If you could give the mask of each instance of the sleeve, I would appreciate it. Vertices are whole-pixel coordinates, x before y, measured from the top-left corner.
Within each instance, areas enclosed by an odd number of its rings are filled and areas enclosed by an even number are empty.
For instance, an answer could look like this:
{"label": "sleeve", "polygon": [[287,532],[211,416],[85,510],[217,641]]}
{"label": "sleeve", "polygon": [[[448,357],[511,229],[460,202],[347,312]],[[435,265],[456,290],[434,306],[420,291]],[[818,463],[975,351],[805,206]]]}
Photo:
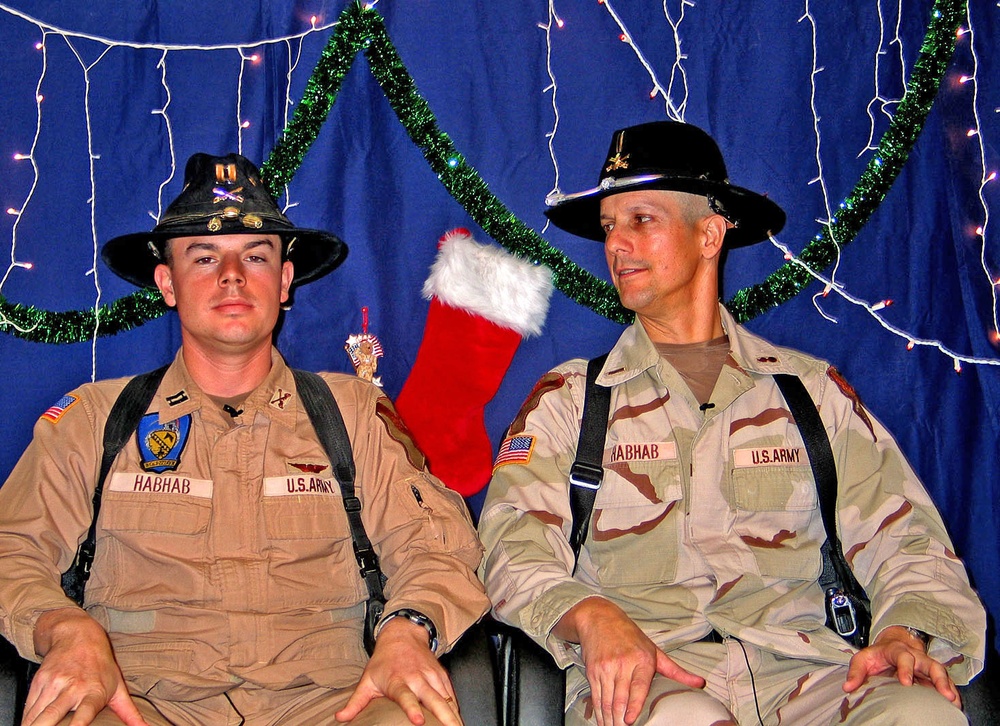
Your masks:
{"label": "sleeve", "polygon": [[0,626],[24,658],[38,660],[32,640],[37,617],[49,610],[77,606],[61,590],[61,573],[68,569],[90,524],[93,490],[100,447],[95,433],[99,428],[86,392],[79,389],[65,396],[36,421],[32,441],[0,490],[0,604]]}
{"label": "sleeve", "polygon": [[964,565],[956,554],[940,515],[927,492],[889,432],[864,408],[857,395],[835,369],[829,368],[821,408],[828,426],[833,422],[831,440],[839,477],[838,526],[846,558],[870,597],[872,606],[872,641],[887,626],[900,625],[916,628],[930,635],[929,654],[945,664],[956,683],[966,683],[984,667],[986,615],[979,598],[970,585]]}
{"label": "sleeve", "polygon": [[482,549],[464,501],[458,493],[448,489],[427,471],[423,455],[416,446],[390,400],[375,387],[359,381],[364,390],[362,403],[357,410],[362,419],[355,423],[355,435],[352,439],[364,523],[386,577],[387,614],[405,607],[414,609],[429,617],[434,624],[439,638],[439,653],[447,652],[464,631],[488,611],[489,603],[476,571],[482,557]]}
{"label": "sleeve", "polygon": [[517,627],[549,650],[562,668],[577,660],[573,649],[550,632],[567,611],[582,600],[600,593],[573,577],[574,557],[569,541],[572,523],[567,481],[578,443],[585,375],[574,360],[562,370],[555,370],[540,378],[508,430],[497,457],[479,525],[479,533],[486,550],[482,574],[497,618]]}

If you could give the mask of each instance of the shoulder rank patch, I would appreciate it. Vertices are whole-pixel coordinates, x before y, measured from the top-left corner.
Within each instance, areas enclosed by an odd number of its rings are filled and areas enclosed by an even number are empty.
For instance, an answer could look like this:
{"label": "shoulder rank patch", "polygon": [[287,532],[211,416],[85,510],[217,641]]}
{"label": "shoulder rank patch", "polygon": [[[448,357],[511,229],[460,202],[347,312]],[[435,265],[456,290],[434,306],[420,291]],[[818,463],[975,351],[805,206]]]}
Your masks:
{"label": "shoulder rank patch", "polygon": [[71,394],[66,394],[44,412],[40,418],[41,418],[56,424],[66,411],[78,402],[78,397]]}
{"label": "shoulder rank patch", "polygon": [[141,458],[142,470],[160,473],[177,469],[180,463],[180,455],[187,441],[191,423],[191,414],[160,425],[158,413],[151,413],[143,417],[137,429],[136,435]]}

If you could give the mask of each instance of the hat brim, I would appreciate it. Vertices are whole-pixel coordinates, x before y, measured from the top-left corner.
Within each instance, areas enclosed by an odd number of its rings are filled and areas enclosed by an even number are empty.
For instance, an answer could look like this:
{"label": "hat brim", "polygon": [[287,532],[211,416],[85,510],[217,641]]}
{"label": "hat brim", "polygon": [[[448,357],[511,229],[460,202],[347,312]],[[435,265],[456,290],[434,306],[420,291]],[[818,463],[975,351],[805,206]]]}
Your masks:
{"label": "hat brim", "polygon": [[781,207],[765,196],[737,186],[693,178],[665,177],[651,181],[603,189],[596,189],[591,193],[582,194],[558,203],[545,211],[545,215],[557,227],[580,237],[603,242],[606,236],[600,221],[600,204],[602,199],[617,194],[648,189],[684,192],[697,195],[714,197],[725,211],[724,216],[736,225],[726,233],[725,244],[729,247],[742,247],[762,241],[779,232],[784,226],[787,217]]}
{"label": "hat brim", "polygon": [[[254,230],[240,229],[235,233],[246,234],[278,234],[287,244],[293,240],[288,256],[294,267],[293,285],[299,285],[316,280],[339,266],[347,256],[348,246],[338,237],[325,231],[266,225]],[[150,231],[123,235],[109,240],[102,249],[101,256],[107,266],[119,276],[141,288],[155,288],[154,270],[162,261],[152,251],[149,244],[192,235],[173,231]],[[218,233],[204,231],[205,236],[231,234],[235,231],[224,226]]]}

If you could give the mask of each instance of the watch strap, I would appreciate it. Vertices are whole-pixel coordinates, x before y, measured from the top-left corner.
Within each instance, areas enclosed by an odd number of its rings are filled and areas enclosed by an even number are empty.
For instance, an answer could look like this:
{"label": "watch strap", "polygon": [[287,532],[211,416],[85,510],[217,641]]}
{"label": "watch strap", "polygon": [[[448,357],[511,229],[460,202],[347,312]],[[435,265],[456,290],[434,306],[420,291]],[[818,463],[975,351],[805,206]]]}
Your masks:
{"label": "watch strap", "polygon": [[436,652],[438,645],[438,639],[436,627],[431,619],[422,613],[416,610],[408,608],[400,608],[384,616],[379,624],[378,628],[379,632],[390,619],[397,617],[401,617],[425,628],[428,634],[428,641],[429,647],[432,652]]}

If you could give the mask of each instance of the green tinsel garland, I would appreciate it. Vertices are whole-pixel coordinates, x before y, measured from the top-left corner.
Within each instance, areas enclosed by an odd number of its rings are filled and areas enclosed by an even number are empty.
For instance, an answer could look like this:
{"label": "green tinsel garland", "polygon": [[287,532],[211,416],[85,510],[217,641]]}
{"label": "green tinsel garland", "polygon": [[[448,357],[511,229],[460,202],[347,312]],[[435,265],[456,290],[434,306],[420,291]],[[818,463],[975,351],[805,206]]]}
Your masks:
{"label": "green tinsel garland", "polygon": [[[579,267],[523,223],[491,193],[483,180],[456,150],[449,137],[442,132],[391,42],[379,13],[356,2],[342,12],[336,29],[312,74],[291,122],[260,171],[274,197],[291,180],[326,120],[344,78],[358,53],[364,52],[393,109],[448,191],[487,233],[514,255],[551,267],[556,287],[571,299],[612,320],[624,323],[631,319],[631,313],[621,307],[613,287]],[[799,257],[817,271],[825,269],[834,261],[838,247],[851,242],[881,202],[905,162],[932,105],[954,47],[956,30],[966,8],[965,0],[936,0],[929,28],[903,98],[875,154],[834,222],[809,244]],[[0,331],[37,342],[71,343],[130,330],[164,314],[166,307],[157,291],[142,290],[94,310],[52,312],[9,302],[0,294]],[[789,263],[770,275],[764,282],[739,291],[727,305],[739,321],[746,321],[790,299],[812,280],[799,266]]]}
{"label": "green tinsel garland", "polygon": [[[966,12],[966,0],[936,0],[930,24],[904,94],[876,150],[850,195],[846,198],[835,217],[797,257],[817,273],[826,269],[836,260],[838,250],[851,242],[881,203],[903,167],[935,100],[941,80],[954,51],[957,29]],[[789,261],[762,282],[739,290],[725,305],[739,322],[744,322],[791,299],[813,280],[807,270]]]}

